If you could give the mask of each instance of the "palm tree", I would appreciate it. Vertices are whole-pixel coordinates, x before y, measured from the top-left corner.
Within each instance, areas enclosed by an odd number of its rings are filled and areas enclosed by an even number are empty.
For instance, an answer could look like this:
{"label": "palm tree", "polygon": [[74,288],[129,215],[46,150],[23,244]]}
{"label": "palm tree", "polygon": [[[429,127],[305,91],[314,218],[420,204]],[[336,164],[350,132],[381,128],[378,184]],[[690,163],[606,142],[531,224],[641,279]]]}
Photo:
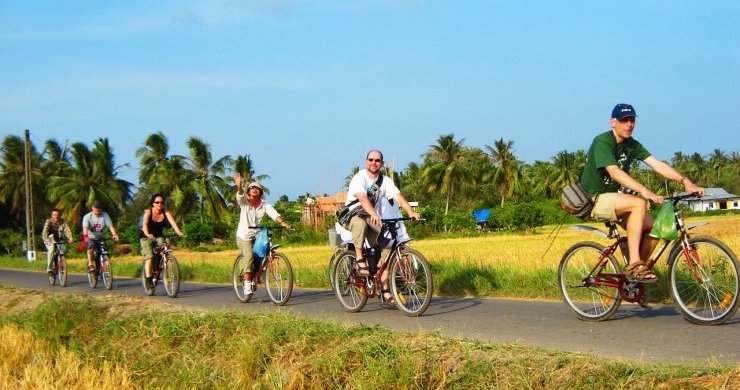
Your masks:
{"label": "palm tree", "polygon": [[517,160],[512,151],[513,141],[504,141],[502,138],[494,142],[494,147],[485,145],[491,156],[494,168],[493,175],[493,182],[498,184],[501,201],[503,207],[506,195],[510,196],[522,190],[522,181],[521,163]]}
{"label": "palm tree", "polygon": [[445,214],[448,213],[450,203],[459,183],[469,178],[469,170],[465,163],[463,143],[464,139],[457,141],[454,140],[454,133],[439,136],[436,145],[430,145],[430,149],[424,156],[430,162],[423,170],[421,176],[426,188],[427,192],[432,193],[439,191],[445,194]]}
{"label": "palm tree", "polygon": [[46,141],[44,150],[42,154],[43,159],[42,168],[45,177],[48,178],[54,176],[63,176],[67,175],[70,169],[70,149],[68,145],[61,146],[57,141],[52,139]]}
{"label": "palm tree", "polygon": [[70,149],[72,162],[68,176],[53,176],[49,178],[47,187],[50,199],[56,207],[64,209],[65,216],[72,224],[79,224],[82,217],[87,211],[91,203],[95,200],[100,200],[104,204],[106,212],[115,218],[126,202],[131,199],[131,189],[133,184],[117,177],[119,168],[115,166],[115,158],[107,138],[101,138],[93,142],[93,148],[89,149],[85,144],[79,142],[72,144]]}
{"label": "palm tree", "polygon": [[698,183],[702,183],[706,182],[706,178],[707,166],[706,162],[703,158],[700,153],[693,153],[689,158],[687,164],[687,175],[691,177],[696,179]]}
{"label": "palm tree", "polygon": [[190,154],[186,159],[187,163],[187,167],[191,172],[194,178],[192,183],[192,187],[198,197],[200,218],[202,223],[205,219],[206,214],[215,220],[220,220],[224,215],[228,215],[226,201],[220,189],[226,187],[227,183],[223,176],[226,172],[226,167],[232,160],[230,156],[225,156],[213,162],[210,146],[198,137],[191,137],[186,141]]}
{"label": "palm tree", "polygon": [[548,180],[548,184],[550,188],[551,193],[555,194],[569,183],[578,181],[582,170],[585,164],[586,154],[582,149],[572,153],[565,150],[561,150],[553,158],[553,171]]}
{"label": "palm tree", "polygon": [[160,193],[171,199],[169,207],[178,220],[182,221],[186,213],[194,209],[194,203],[195,193],[190,183],[193,181],[193,174],[185,167],[185,157],[177,155],[168,155],[169,147],[167,138],[159,132],[149,135],[146,139],[143,146],[136,151],[136,156],[140,158],[140,165],[139,180],[150,193]]}
{"label": "palm tree", "polygon": [[720,170],[728,163],[728,158],[725,152],[719,149],[714,149],[713,153],[708,156],[708,163],[716,173],[716,180],[719,181],[720,179]]}
{"label": "palm tree", "polygon": [[[14,219],[17,224],[24,224],[26,195],[25,186],[25,142],[20,136],[7,135],[3,140],[0,150],[0,202]],[[34,196],[34,202],[33,206],[35,210],[41,210],[46,203],[46,198],[43,189],[43,179],[41,167],[42,158],[31,143],[30,148],[30,158],[32,189]]]}
{"label": "palm tree", "polygon": [[[265,180],[270,178],[270,176],[266,174],[255,174],[254,163],[250,156],[251,155],[241,155],[236,157],[233,162],[233,170],[240,173],[242,177],[242,182],[245,184],[255,181],[261,182]],[[269,194],[269,189],[263,185],[263,189],[264,193]]]}

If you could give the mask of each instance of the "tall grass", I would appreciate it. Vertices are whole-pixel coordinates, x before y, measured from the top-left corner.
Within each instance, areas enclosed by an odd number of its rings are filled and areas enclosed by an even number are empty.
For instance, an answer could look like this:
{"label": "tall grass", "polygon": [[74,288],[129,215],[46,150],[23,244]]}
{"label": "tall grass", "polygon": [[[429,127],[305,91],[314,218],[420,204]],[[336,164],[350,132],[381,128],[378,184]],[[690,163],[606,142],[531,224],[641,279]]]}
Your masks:
{"label": "tall grass", "polygon": [[0,387],[201,388],[359,389],[382,388],[394,389],[587,388],[622,388],[687,387],[708,388],[724,385],[730,388],[740,386],[740,367],[685,367],[610,361],[595,357],[547,351],[510,344],[482,343],[446,338],[436,334],[403,334],[376,327],[345,326],[297,318],[286,314],[189,313],[181,311],[149,312],[138,298],[119,303],[113,299],[68,296],[46,297],[35,310],[13,311],[13,305],[23,305],[24,291],[0,289],[4,309],[0,321]]}
{"label": "tall grass", "polygon": [[[554,227],[550,226],[525,234],[497,233],[471,237],[412,241],[411,245],[425,255],[432,266],[436,293],[444,295],[495,296],[560,299],[557,287],[557,268],[562,254],[576,242],[588,240],[606,244],[610,242],[595,235],[569,229],[566,225],[553,237]],[[237,254],[236,249],[210,253],[188,251],[178,249],[175,254],[179,261],[184,280],[223,283],[230,283],[233,260]],[[293,266],[297,287],[330,288],[327,276],[328,261],[335,249],[326,246],[284,246],[279,250],[288,256]],[[736,254],[740,253],[740,215],[690,218],[689,222],[701,220],[710,221],[709,225],[695,229],[692,234],[713,236],[725,242]],[[138,277],[140,273],[141,258],[137,256],[130,255],[113,259],[115,275],[121,276]],[[665,257],[658,263],[656,271],[661,280],[648,288],[648,298],[652,301],[668,300],[669,295],[664,276],[667,263]],[[0,257],[0,267],[21,267],[44,270],[43,260],[30,264],[19,258]],[[70,259],[72,272],[84,272],[85,259]],[[591,226],[602,228],[603,224],[593,223]]]}

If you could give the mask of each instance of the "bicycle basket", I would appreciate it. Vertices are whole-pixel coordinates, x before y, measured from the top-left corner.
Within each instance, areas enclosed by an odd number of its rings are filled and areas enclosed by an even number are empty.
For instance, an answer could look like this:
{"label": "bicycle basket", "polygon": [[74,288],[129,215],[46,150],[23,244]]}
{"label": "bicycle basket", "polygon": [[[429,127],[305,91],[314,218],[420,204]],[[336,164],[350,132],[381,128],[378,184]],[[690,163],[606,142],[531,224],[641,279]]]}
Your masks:
{"label": "bicycle basket", "polygon": [[253,243],[252,250],[253,253],[260,258],[265,257],[269,249],[270,244],[268,234],[268,228],[262,228],[257,234]]}
{"label": "bicycle basket", "polygon": [[675,218],[674,217],[675,208],[673,202],[667,201],[661,206],[656,217],[653,227],[649,236],[670,241],[675,240],[678,236]]}

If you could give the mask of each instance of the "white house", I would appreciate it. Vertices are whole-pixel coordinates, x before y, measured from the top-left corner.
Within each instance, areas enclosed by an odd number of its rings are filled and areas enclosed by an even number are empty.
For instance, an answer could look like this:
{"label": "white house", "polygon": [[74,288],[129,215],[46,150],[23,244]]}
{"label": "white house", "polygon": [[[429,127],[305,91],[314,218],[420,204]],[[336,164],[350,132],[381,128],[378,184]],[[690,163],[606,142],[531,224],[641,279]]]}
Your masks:
{"label": "white house", "polygon": [[722,188],[707,188],[705,196],[701,198],[689,199],[682,201],[687,204],[692,211],[728,210],[729,209],[740,209],[740,196],[731,194]]}

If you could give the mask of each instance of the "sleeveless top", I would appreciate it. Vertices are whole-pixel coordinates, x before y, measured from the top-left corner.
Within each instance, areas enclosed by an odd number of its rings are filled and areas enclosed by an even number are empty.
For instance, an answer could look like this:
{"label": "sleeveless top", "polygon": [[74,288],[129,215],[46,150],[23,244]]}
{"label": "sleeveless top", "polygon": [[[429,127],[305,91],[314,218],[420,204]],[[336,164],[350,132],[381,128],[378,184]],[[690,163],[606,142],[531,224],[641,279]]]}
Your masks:
{"label": "sleeveless top", "polygon": [[[158,222],[153,219],[154,214],[152,211],[149,221],[147,222],[147,226],[149,233],[154,235],[155,238],[164,236],[163,232],[165,228],[170,228],[171,226],[168,219],[165,214],[162,222]],[[144,238],[148,237],[144,234],[143,227],[140,231],[140,238]]]}

